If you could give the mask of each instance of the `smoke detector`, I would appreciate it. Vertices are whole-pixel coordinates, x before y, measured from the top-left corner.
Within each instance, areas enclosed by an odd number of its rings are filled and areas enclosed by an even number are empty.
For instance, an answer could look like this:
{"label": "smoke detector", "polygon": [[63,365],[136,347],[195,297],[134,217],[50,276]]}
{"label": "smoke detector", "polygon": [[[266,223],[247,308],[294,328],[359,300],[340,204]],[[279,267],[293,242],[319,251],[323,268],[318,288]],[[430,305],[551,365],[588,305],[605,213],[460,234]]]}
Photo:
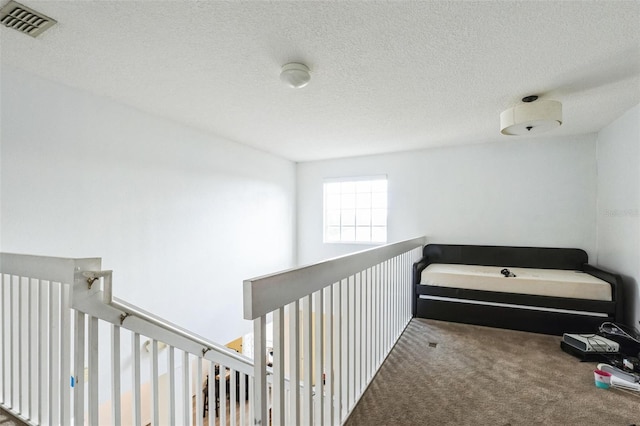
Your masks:
{"label": "smoke detector", "polygon": [[0,22],[6,27],[11,28],[35,38],[49,28],[56,24],[57,21],[14,1],[9,1],[0,11]]}
{"label": "smoke detector", "polygon": [[305,86],[309,83],[311,77],[309,68],[305,65],[301,63],[289,63],[284,65],[283,65],[280,76],[281,79],[284,83],[293,88],[301,88]]}
{"label": "smoke detector", "polygon": [[562,103],[552,100],[538,100],[538,96],[532,95],[522,98],[523,103],[506,110],[500,114],[501,133],[505,135],[524,135],[540,133],[551,130],[558,127],[562,124]]}

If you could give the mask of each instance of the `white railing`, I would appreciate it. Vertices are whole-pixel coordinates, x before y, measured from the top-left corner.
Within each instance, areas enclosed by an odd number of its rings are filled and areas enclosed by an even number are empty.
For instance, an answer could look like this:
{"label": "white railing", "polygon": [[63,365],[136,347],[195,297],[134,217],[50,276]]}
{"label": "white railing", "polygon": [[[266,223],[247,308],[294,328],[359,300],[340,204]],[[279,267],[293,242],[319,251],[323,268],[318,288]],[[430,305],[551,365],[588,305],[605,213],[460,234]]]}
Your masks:
{"label": "white railing", "polygon": [[[412,264],[420,257],[425,238],[421,237],[372,249],[308,266],[244,281],[244,318],[254,321],[255,398],[254,425],[267,425],[270,420],[273,425],[327,425],[342,424],[347,418],[408,323],[411,317]],[[273,348],[273,375],[267,376],[267,360],[264,354]],[[267,323],[272,327],[272,342],[267,340]],[[294,384],[299,384],[296,391],[290,391]]]}
{"label": "white railing", "polygon": [[[114,425],[203,424],[204,398],[209,400],[208,423],[236,425],[272,424],[340,424],[344,422],[411,318],[411,265],[418,257],[425,238],[417,238],[245,282],[245,318],[254,320],[254,361],[113,297],[111,271],[102,271],[100,259],[70,259],[0,253],[0,407],[31,425]],[[206,396],[201,389],[210,371],[212,378]],[[267,366],[266,355],[273,346],[273,368]],[[272,343],[267,344],[267,322],[272,328]]]}
{"label": "white railing", "polygon": [[[209,401],[208,424],[253,425],[253,364],[251,360],[222,346],[190,333],[112,296],[111,271],[101,271],[101,259],[67,259],[2,253],[0,257],[0,406],[27,423],[35,425],[90,425],[203,424],[204,397]],[[208,371],[214,375],[206,396],[202,389]],[[220,402],[216,411],[216,394]]]}

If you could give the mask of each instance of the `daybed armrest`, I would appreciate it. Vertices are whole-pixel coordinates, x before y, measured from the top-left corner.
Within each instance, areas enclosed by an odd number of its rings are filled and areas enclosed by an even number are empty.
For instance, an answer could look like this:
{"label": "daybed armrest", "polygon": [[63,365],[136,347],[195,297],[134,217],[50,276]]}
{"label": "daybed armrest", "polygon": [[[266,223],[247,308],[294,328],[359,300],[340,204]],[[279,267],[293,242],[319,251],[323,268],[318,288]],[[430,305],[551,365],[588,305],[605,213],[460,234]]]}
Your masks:
{"label": "daybed armrest", "polygon": [[430,263],[427,257],[424,257],[419,260],[413,264],[412,272],[413,284],[412,310],[412,316],[415,317],[417,313],[417,287],[420,283],[421,279],[421,273]]}
{"label": "daybed armrest", "polygon": [[[434,263],[439,263],[442,261],[443,251],[442,245],[434,244],[429,244],[423,247],[423,257],[413,264],[413,282],[414,286],[420,284],[421,278],[421,273],[429,264]],[[453,248],[448,249],[457,253],[460,249]],[[445,261],[442,263],[450,263],[452,262]]]}
{"label": "daybed armrest", "polygon": [[616,309],[615,318],[615,322],[619,323],[623,323],[623,281],[621,276],[619,275],[589,264],[584,264],[582,270],[586,273],[610,283],[611,287],[612,300],[615,302]]}
{"label": "daybed armrest", "polygon": [[432,262],[429,262],[428,258],[424,257],[419,260],[413,264],[413,284],[415,285],[420,284],[421,276],[421,272]]}

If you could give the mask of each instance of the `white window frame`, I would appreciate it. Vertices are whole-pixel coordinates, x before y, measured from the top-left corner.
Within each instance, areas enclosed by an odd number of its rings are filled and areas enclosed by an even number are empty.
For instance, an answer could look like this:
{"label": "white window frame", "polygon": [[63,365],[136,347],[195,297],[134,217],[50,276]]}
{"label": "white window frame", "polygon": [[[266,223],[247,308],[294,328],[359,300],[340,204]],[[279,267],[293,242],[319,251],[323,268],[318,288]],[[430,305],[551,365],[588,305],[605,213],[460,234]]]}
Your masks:
{"label": "white window frame", "polygon": [[[388,240],[388,180],[386,175],[334,178],[323,179],[323,242],[327,244],[366,244],[370,245],[385,244]],[[384,180],[384,184],[379,183]]]}

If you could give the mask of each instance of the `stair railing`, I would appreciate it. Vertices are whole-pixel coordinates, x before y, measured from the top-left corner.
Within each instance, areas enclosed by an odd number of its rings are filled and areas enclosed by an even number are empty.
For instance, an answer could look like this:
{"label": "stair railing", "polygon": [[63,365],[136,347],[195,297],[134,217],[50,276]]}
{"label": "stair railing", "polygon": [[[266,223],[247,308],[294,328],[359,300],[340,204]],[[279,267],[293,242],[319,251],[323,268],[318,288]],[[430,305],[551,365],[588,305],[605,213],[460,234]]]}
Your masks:
{"label": "stair railing", "polygon": [[[411,265],[418,257],[425,238],[416,238],[280,273],[245,281],[245,318],[254,320],[254,361],[112,296],[112,271],[102,271],[100,258],[72,259],[0,253],[0,406],[30,425],[112,424],[116,425],[203,424],[205,396],[209,402],[209,425],[216,424],[216,399],[219,399],[219,424],[241,425],[338,424],[344,422],[411,318]],[[267,366],[266,323],[273,327],[273,368]],[[216,378],[204,396],[202,388],[206,374]]]}
{"label": "stair railing", "polygon": [[[254,322],[254,425],[325,425],[343,424],[411,319],[412,265],[420,256],[425,237],[420,237],[371,249],[319,263],[244,281],[244,318]],[[267,376],[266,348],[273,349],[273,376]],[[272,332],[272,341],[267,340],[267,326]]]}
{"label": "stair railing", "polygon": [[[216,424],[216,393],[219,401],[220,424],[244,425],[253,424],[253,362],[248,358],[113,297],[111,271],[101,271],[101,259],[71,259],[1,253],[0,258],[0,406],[26,423],[35,425],[108,424],[116,425],[203,424],[205,396],[209,402],[209,424]],[[216,377],[215,385],[208,387],[208,395],[204,395],[202,389],[205,374]]]}

